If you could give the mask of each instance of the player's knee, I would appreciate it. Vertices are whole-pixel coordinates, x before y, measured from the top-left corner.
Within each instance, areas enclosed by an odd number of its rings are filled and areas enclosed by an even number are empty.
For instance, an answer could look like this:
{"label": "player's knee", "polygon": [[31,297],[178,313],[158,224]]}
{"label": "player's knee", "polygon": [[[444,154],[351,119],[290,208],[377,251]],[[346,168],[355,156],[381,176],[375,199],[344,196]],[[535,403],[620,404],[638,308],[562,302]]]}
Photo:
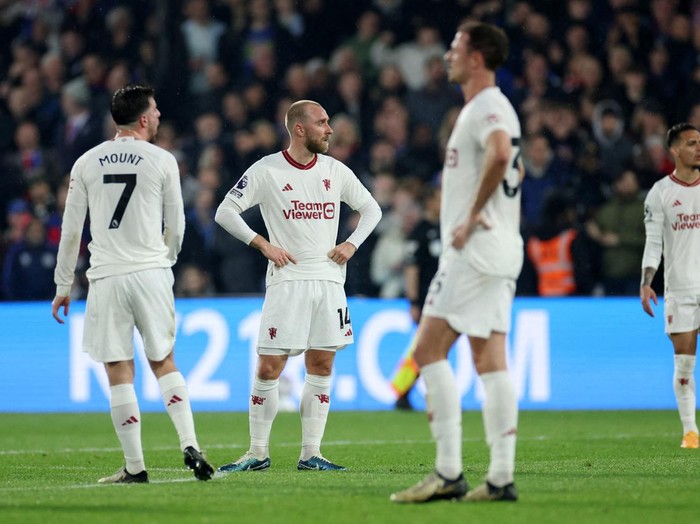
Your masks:
{"label": "player's knee", "polygon": [[416,365],[420,368],[438,361],[443,359],[446,357],[441,354],[431,350],[430,346],[418,344],[414,352],[413,357]]}
{"label": "player's knee", "polygon": [[151,369],[156,376],[156,377],[160,377],[170,373],[178,371],[177,367],[174,360],[174,356],[172,351],[165,359],[158,361],[149,360],[149,364]]}
{"label": "player's knee", "polygon": [[286,360],[263,358],[258,360],[257,373],[257,377],[262,380],[277,380],[283,371]]}
{"label": "player's knee", "polygon": [[319,376],[327,376],[331,375],[332,371],[332,364],[316,363],[312,365],[306,364],[306,370],[308,374]]}

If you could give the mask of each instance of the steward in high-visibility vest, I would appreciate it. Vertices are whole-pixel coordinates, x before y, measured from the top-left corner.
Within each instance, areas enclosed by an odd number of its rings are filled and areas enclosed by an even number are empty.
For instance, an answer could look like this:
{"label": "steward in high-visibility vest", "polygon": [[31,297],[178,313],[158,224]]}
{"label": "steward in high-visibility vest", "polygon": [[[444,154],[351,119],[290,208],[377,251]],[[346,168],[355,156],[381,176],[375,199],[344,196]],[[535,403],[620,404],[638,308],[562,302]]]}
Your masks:
{"label": "steward in high-visibility vest", "polygon": [[547,240],[541,240],[533,236],[528,239],[526,247],[528,256],[536,271],[538,279],[538,295],[543,296],[564,296],[572,294],[576,291],[576,284],[571,246],[578,233],[573,229],[567,229]]}

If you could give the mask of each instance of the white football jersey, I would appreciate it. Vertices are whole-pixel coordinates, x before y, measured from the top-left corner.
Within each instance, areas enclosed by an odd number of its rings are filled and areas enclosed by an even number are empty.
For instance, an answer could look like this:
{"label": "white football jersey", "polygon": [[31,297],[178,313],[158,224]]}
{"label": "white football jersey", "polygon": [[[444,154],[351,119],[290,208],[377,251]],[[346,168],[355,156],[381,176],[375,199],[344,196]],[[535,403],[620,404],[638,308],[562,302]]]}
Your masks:
{"label": "white football jersey", "polygon": [[297,259],[297,264],[289,264],[282,268],[277,268],[269,261],[266,281],[267,285],[286,280],[328,280],[341,283],[345,282],[345,265],[338,265],[327,256],[336,244],[339,224],[340,201],[344,202],[355,210],[367,202],[372,196],[350,169],[341,162],[329,156],[317,155],[308,165],[302,165],[293,160],[285,150],[262,158],[248,169],[229,192],[227,196],[239,213],[258,204],[269,234],[270,243],[286,250]]}
{"label": "white football jersey", "polygon": [[[463,257],[482,274],[516,279],[519,275],[523,260],[523,242],[520,233],[520,174],[517,166],[520,153],[521,130],[517,114],[508,100],[496,86],[481,91],[464,106],[459,115],[447,145],[446,156],[442,174],[441,209],[440,225],[444,257]],[[490,134],[497,130],[503,130],[511,137],[512,147],[511,166],[507,169],[504,180],[492,195],[482,210],[482,214],[491,225],[490,229],[478,228],[461,251],[452,247],[452,234],[455,228],[465,222],[476,196],[481,181],[486,141]]]}
{"label": "white football jersey", "polygon": [[156,267],[171,267],[176,261],[183,240],[185,221],[177,161],[172,154],[146,141],[125,137],[104,142],[88,151],[77,160],[71,172],[55,276],[56,284],[61,289],[71,285],[86,213],[89,211],[91,241],[88,246],[90,253],[90,267],[86,274],[91,280]]}
{"label": "white football jersey", "polygon": [[664,280],[666,292],[684,294],[696,294],[700,293],[700,212],[700,179],[691,186],[671,174],[656,182],[645,199],[645,216],[646,240],[642,268],[649,267],[658,268],[662,255],[664,260]]}

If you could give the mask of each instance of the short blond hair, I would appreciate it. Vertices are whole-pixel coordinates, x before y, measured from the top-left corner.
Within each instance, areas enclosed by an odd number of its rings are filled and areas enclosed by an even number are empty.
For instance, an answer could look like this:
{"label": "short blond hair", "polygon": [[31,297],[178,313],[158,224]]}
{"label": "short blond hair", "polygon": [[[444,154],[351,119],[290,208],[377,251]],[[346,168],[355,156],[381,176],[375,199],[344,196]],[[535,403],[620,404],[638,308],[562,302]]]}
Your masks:
{"label": "short blond hair", "polygon": [[299,100],[291,105],[287,111],[285,117],[285,126],[291,137],[293,129],[296,124],[307,116],[306,109],[309,105],[315,105],[321,107],[320,103],[310,100]]}

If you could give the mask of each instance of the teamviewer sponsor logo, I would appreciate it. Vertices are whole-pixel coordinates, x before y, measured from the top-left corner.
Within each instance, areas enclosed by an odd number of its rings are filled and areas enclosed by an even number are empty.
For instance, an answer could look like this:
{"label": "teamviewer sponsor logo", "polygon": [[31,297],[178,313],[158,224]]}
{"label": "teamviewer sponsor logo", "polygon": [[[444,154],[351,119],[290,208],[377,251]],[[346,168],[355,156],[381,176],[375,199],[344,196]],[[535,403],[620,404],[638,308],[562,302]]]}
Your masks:
{"label": "teamviewer sponsor logo", "polygon": [[335,202],[302,202],[294,199],[291,203],[292,207],[289,209],[283,209],[282,211],[285,219],[290,220],[330,220],[335,218]]}
{"label": "teamviewer sponsor logo", "polygon": [[690,214],[684,213],[676,213],[676,220],[671,225],[672,230],[676,231],[679,230],[696,229],[700,229],[700,213],[694,213]]}

